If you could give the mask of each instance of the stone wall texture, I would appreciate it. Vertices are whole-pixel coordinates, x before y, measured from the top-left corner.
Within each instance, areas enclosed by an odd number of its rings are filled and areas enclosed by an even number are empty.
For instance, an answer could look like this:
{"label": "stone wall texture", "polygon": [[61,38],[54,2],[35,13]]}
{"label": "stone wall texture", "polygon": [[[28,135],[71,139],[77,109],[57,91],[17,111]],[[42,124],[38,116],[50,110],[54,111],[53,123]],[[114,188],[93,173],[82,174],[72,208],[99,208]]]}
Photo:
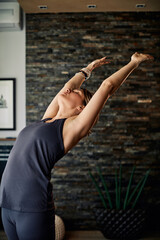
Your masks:
{"label": "stone wall texture", "polygon": [[80,69],[96,58],[106,56],[113,61],[110,64],[95,70],[89,80],[83,85],[94,92],[102,81],[129,61],[132,54],[136,51],[152,54],[156,60],[152,63],[143,63],[108,101],[103,109],[98,123],[94,128],[91,135],[80,141],[78,145],[57,163],[52,173],[52,180],[54,188],[54,194],[56,213],[63,218],[67,229],[95,229],[96,226],[92,210],[99,202],[98,194],[88,174],[89,169],[97,177],[96,165],[100,166],[114,200],[114,177],[115,171],[122,163],[122,192],[125,193],[133,165],[137,164],[134,181],[134,186],[150,167],[151,171],[142,194],[138,202],[148,209],[148,215],[150,219],[149,228],[156,229],[158,216],[160,212],[160,131],[160,73],[159,69],[160,41],[160,26],[159,22],[160,12],[108,13],[29,14],[26,15],[27,30],[26,43],[26,62],[27,66],[26,73],[27,80],[26,84],[27,104],[27,125],[42,118],[45,110],[52,99],[68,80]]}

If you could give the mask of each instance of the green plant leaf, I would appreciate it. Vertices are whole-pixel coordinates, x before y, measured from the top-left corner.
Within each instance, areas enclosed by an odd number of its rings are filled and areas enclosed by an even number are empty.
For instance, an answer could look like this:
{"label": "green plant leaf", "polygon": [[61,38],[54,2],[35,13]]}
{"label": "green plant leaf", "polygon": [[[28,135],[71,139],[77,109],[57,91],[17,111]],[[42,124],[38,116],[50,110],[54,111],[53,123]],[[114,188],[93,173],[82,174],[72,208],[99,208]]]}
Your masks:
{"label": "green plant leaf", "polygon": [[116,209],[119,209],[119,200],[118,187],[118,182],[117,169],[115,171],[115,187],[116,201]]}
{"label": "green plant leaf", "polygon": [[102,182],[105,190],[106,196],[108,200],[110,208],[112,209],[113,207],[110,196],[107,186],[101,171],[100,167],[98,165],[97,169]]}
{"label": "green plant leaf", "polygon": [[89,174],[98,192],[101,200],[105,208],[107,209],[107,205],[103,195],[100,188],[97,183],[94,177],[90,171],[89,170]]}
{"label": "green plant leaf", "polygon": [[139,187],[143,180],[145,176],[143,176],[138,183],[134,190],[131,194],[128,200],[127,205],[127,207],[130,203],[132,199]]}
{"label": "green plant leaf", "polygon": [[132,170],[131,176],[129,181],[126,194],[124,202],[123,209],[125,210],[127,205],[128,197],[130,191],[132,179],[133,179],[134,172],[136,167],[134,166]]}
{"label": "green plant leaf", "polygon": [[136,198],[132,206],[132,208],[134,208],[138,200],[138,198],[139,198],[141,193],[143,189],[147,179],[150,172],[150,170],[148,170],[145,175],[144,179],[140,188]]}

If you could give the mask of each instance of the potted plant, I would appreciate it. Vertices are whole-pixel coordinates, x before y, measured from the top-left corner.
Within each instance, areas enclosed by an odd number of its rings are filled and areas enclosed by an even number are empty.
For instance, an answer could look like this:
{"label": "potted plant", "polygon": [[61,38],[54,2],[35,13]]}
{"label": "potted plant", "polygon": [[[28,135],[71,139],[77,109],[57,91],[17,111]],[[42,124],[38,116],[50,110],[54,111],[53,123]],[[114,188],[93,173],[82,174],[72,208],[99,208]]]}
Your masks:
{"label": "potted plant", "polygon": [[100,167],[97,167],[98,175],[102,186],[101,187],[96,179],[90,171],[89,174],[99,194],[103,207],[101,208],[96,208],[94,212],[96,217],[96,221],[99,228],[105,237],[109,239],[127,239],[125,240],[137,239],[140,235],[144,226],[145,220],[145,210],[141,208],[141,209],[137,208],[137,203],[145,184],[149,174],[150,170],[149,170],[143,175],[135,187],[133,184],[133,179],[135,171],[135,166],[133,167],[129,181],[125,193],[122,193],[122,181],[122,165],[120,165],[119,174],[116,168],[115,177],[115,188],[114,199],[112,198],[101,170]]}

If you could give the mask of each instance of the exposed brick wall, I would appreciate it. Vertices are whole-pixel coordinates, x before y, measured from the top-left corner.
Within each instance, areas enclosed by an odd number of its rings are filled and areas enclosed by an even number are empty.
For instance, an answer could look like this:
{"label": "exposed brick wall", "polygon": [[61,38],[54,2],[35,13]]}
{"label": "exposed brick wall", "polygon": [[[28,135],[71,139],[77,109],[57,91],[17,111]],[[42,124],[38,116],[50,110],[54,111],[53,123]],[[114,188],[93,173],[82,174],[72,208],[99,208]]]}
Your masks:
{"label": "exposed brick wall", "polygon": [[[136,174],[137,180],[148,168],[152,168],[149,179],[144,192],[144,197],[140,199],[154,208],[159,207],[159,201],[160,193],[159,189],[160,179],[160,167],[159,163],[160,157],[160,146],[159,142],[160,138],[160,81],[159,77],[160,27],[159,23],[160,13],[73,13],[69,14],[27,14],[27,84],[27,124],[31,123],[41,118],[47,106],[53,97],[60,89],[66,81],[70,78],[81,68],[94,59],[107,55],[113,61],[110,65],[99,68],[92,75],[91,79],[84,84],[90,90],[95,91],[100,84],[104,79],[129,61],[131,55],[136,51],[150,53],[155,57],[154,63],[148,64],[144,63],[132,74],[124,85],[120,88],[116,94],[109,99],[101,114],[99,122],[94,129],[90,136],[83,140],[61,160],[56,165],[53,174],[54,192],[56,211],[65,221],[66,226],[71,229],[90,228],[90,229],[95,227],[91,206],[97,201],[97,194],[88,175],[88,170],[95,171],[95,167],[98,163],[102,168],[104,173],[107,177],[108,181],[114,181],[114,175],[115,169],[119,164],[120,161],[123,165],[123,177],[128,181],[133,164],[138,163]],[[114,191],[114,186],[110,183],[112,191]]]}

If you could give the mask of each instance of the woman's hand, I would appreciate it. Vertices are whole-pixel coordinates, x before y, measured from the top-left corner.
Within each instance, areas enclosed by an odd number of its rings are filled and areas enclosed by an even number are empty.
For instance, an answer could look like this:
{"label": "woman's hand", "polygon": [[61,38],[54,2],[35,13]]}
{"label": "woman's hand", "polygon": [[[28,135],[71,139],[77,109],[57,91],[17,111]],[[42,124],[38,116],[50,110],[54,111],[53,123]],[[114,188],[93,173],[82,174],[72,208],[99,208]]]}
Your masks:
{"label": "woman's hand", "polygon": [[131,60],[133,63],[134,61],[137,67],[141,62],[148,61],[153,61],[154,59],[151,55],[147,54],[144,54],[136,52],[131,56]]}
{"label": "woman's hand", "polygon": [[91,71],[96,68],[106,64],[109,64],[110,62],[111,61],[107,60],[107,57],[103,57],[103,58],[95,60],[88,65],[87,68],[88,69]]}

